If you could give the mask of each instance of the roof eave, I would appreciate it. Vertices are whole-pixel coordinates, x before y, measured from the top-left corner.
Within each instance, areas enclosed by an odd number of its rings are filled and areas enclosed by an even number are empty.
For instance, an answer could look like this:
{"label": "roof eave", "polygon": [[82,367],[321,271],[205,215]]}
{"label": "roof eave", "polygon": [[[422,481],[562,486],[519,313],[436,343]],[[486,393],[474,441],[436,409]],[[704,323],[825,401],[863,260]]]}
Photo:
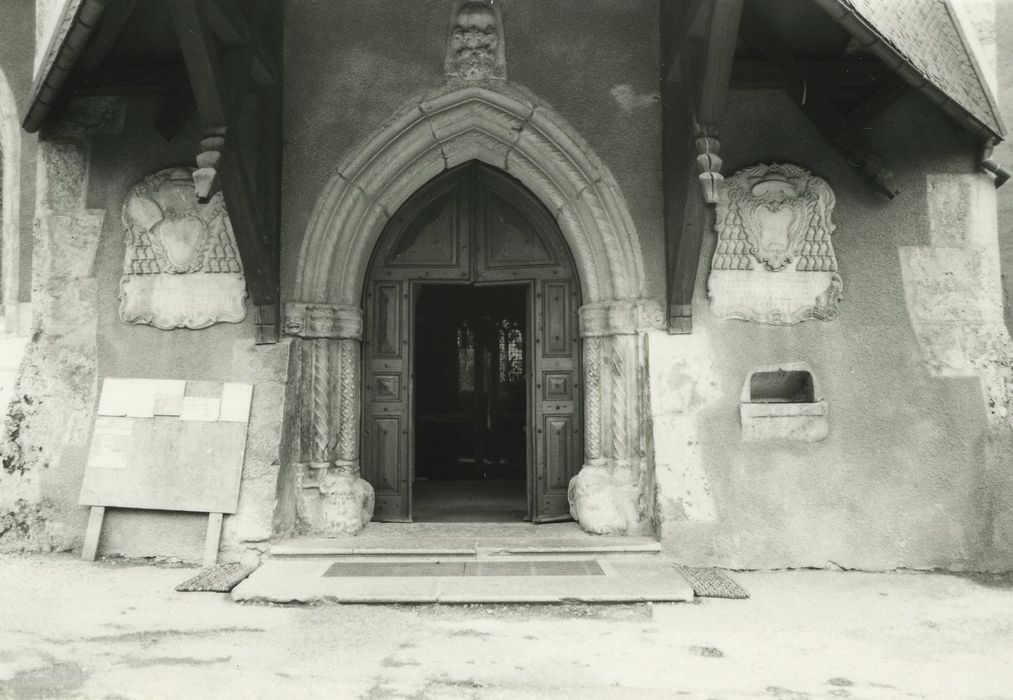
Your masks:
{"label": "roof eave", "polygon": [[[987,84],[983,80],[982,85],[989,100],[996,123],[995,128],[955,101],[899,53],[879,31],[840,0],[813,0],[861,44],[873,53],[886,65],[916,90],[942,109],[983,143],[994,144],[1004,139],[1006,131],[995,105],[994,99]],[[974,65],[980,79],[980,66]]]}
{"label": "roof eave", "polygon": [[35,79],[30,103],[22,124],[23,128],[31,134],[39,131],[60,95],[91,35],[100,22],[107,0],[67,0],[60,22],[50,41],[46,54]]}

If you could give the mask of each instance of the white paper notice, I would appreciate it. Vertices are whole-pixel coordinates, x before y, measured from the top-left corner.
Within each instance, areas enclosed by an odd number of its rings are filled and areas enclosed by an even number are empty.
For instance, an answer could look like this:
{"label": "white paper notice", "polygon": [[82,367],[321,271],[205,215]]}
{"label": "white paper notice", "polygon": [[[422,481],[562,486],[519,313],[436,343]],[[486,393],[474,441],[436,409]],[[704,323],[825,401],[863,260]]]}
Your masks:
{"label": "white paper notice", "polygon": [[105,417],[101,416],[96,418],[87,467],[120,469],[127,468],[133,443],[134,423],[133,419],[129,418]]}
{"label": "white paper notice", "polygon": [[253,386],[249,384],[227,383],[223,386],[220,417],[220,421],[235,422],[248,422],[252,397]]}
{"label": "white paper notice", "polygon": [[184,395],[186,384],[185,380],[153,380],[154,390],[154,415],[165,416],[179,416],[182,412]]}
{"label": "white paper notice", "polygon": [[129,399],[131,380],[112,378],[105,378],[98,408],[98,416],[125,416]]}
{"label": "white paper notice", "polygon": [[154,414],[155,389],[152,380],[127,380],[126,385],[126,395],[122,398],[126,416],[141,418],[151,418]]}
{"label": "white paper notice", "polygon": [[221,399],[217,398],[184,396],[182,403],[182,410],[180,416],[180,420],[212,422],[218,421],[220,412],[221,403]]}

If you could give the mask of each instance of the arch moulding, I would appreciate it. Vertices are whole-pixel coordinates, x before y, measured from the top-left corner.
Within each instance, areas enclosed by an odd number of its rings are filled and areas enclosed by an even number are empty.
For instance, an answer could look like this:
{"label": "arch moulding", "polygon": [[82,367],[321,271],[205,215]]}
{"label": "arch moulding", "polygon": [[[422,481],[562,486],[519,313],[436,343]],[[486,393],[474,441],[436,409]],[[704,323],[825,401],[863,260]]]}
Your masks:
{"label": "arch moulding", "polygon": [[294,301],[285,305],[285,332],[301,339],[299,455],[297,517],[304,528],[327,534],[357,533],[372,517],[373,489],[359,477],[359,406],[363,284],[370,257],[387,221],[417,189],[446,170],[475,159],[505,171],[525,185],[553,213],[574,258],[585,304],[580,310],[585,398],[584,465],[570,487],[571,512],[586,530],[602,533],[641,532],[649,528],[648,495],[654,478],[647,471],[639,385],[644,373],[642,329],[662,326],[661,304],[643,298],[643,264],[638,236],[625,201],[612,174],[575,130],[547,105],[522,88],[502,80],[467,82],[451,80],[445,87],[406,104],[343,159],[317,201],[300,251]]}

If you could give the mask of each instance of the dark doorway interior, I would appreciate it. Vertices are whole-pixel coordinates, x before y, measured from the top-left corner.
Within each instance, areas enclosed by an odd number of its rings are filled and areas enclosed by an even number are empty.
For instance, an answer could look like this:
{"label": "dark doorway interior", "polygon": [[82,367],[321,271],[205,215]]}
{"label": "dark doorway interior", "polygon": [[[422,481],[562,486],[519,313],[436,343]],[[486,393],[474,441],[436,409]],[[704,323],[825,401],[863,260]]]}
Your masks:
{"label": "dark doorway interior", "polygon": [[528,518],[527,479],[527,323],[528,289],[526,284],[484,287],[432,284],[421,289],[415,315],[415,395],[416,399],[415,478],[413,489],[413,520],[450,522],[516,521]]}

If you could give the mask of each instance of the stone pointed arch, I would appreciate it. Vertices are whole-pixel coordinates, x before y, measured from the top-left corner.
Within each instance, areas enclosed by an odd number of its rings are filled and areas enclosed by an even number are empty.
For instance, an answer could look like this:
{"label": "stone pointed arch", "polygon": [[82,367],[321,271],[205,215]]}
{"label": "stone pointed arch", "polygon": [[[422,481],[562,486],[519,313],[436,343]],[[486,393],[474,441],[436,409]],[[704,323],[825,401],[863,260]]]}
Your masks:
{"label": "stone pointed arch", "polygon": [[15,330],[18,314],[20,253],[20,224],[21,134],[17,103],[5,74],[0,69],[0,162],[2,166],[2,224],[0,228],[2,240],[0,275],[0,291],[7,330]]}
{"label": "stone pointed arch", "polygon": [[491,82],[483,84],[451,85],[403,106],[388,122],[371,134],[342,161],[317,202],[303,244],[297,273],[296,294],[302,301],[358,306],[368,258],[387,220],[414,191],[443,171],[470,160],[478,160],[508,172],[526,186],[554,213],[576,261],[587,303],[640,298],[643,294],[643,265],[637,233],[623,197],[611,173],[581,137],[561,116],[528,92],[509,83]]}
{"label": "stone pointed arch", "polygon": [[599,533],[637,533],[650,530],[653,476],[644,457],[645,429],[640,417],[648,413],[639,388],[644,371],[644,327],[662,327],[661,304],[645,299],[642,255],[637,233],[615,178],[578,133],[547,105],[522,88],[505,81],[464,82],[452,79],[446,86],[406,104],[346,156],[318,199],[304,239],[297,270],[295,300],[286,305],[285,332],[299,338],[299,367],[292,381],[299,381],[299,454],[296,475],[296,516],[303,529],[329,535],[359,532],[373,515],[373,487],[360,477],[362,293],[369,260],[388,220],[415,191],[444,171],[475,159],[505,171],[526,186],[553,214],[573,255],[584,303],[580,310],[584,412],[584,463],[568,489],[571,513],[587,531]]}

